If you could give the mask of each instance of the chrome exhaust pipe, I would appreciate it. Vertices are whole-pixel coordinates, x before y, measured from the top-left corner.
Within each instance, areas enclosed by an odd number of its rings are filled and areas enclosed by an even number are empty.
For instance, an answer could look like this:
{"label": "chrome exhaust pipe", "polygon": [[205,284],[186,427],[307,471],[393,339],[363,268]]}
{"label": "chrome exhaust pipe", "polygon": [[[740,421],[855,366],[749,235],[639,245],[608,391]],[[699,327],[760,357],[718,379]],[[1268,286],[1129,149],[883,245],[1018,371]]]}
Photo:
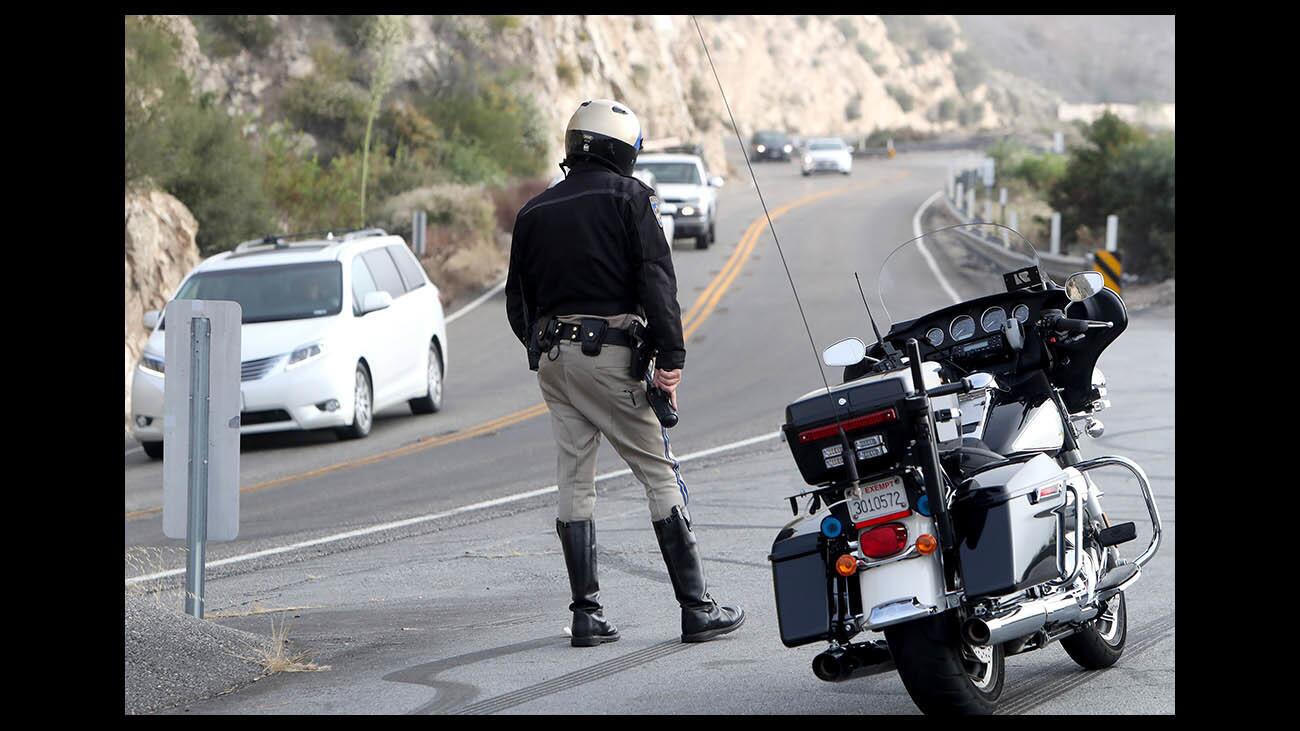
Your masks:
{"label": "chrome exhaust pipe", "polygon": [[973,645],[994,645],[1026,637],[1039,631],[1049,624],[1083,621],[1095,614],[1095,610],[1089,613],[1088,608],[1080,607],[1074,594],[1064,594],[1021,604],[1008,614],[1000,617],[987,619],[972,617],[964,622],[962,628],[965,639]]}
{"label": "chrome exhaust pipe", "polygon": [[892,658],[885,643],[862,643],[853,645],[831,648],[813,658],[812,667],[814,674],[820,679],[827,682],[838,682],[889,671],[895,668]]}

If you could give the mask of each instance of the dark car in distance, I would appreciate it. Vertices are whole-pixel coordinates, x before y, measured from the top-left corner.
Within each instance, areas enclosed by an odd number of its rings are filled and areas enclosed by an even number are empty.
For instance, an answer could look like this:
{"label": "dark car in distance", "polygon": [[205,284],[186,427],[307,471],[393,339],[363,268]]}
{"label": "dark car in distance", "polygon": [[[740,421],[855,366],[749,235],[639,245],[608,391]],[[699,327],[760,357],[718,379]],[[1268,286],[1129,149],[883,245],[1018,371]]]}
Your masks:
{"label": "dark car in distance", "polygon": [[774,160],[789,161],[794,148],[791,140],[786,134],[776,131],[758,131],[751,138],[749,153],[751,161]]}

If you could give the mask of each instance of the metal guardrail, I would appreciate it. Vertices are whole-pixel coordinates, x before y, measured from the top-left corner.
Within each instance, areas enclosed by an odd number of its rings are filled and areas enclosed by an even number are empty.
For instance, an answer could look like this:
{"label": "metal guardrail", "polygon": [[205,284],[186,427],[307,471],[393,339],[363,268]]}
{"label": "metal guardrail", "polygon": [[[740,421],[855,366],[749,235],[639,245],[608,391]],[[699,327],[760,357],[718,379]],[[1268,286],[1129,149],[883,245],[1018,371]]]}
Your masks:
{"label": "metal guardrail", "polygon": [[[1063,280],[1071,274],[1088,268],[1091,264],[1089,257],[1052,254],[1035,249],[1044,271],[1055,280]],[[1015,257],[1000,244],[988,241],[976,236],[966,237],[977,246],[973,250],[1001,266],[1012,264]],[[978,217],[968,217],[955,207],[952,200],[946,195],[941,196],[951,215],[962,223],[995,223]]]}

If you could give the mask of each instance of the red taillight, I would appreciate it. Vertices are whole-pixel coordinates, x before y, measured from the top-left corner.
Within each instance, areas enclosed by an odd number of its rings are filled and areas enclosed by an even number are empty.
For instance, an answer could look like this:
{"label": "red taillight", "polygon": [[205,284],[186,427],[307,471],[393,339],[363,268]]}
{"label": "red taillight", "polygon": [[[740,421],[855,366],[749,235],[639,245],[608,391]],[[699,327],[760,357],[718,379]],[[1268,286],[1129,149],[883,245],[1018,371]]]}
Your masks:
{"label": "red taillight", "polygon": [[[842,422],[842,426],[846,432],[856,429],[865,428],[897,420],[897,411],[892,407],[887,409],[851,419]],[[806,443],[838,434],[840,424],[831,424],[826,426],[816,428],[799,433],[800,443]]]}
{"label": "red taillight", "polygon": [[906,548],[908,540],[907,528],[902,523],[888,523],[874,527],[862,532],[859,537],[860,549],[865,556],[877,559],[894,555]]}

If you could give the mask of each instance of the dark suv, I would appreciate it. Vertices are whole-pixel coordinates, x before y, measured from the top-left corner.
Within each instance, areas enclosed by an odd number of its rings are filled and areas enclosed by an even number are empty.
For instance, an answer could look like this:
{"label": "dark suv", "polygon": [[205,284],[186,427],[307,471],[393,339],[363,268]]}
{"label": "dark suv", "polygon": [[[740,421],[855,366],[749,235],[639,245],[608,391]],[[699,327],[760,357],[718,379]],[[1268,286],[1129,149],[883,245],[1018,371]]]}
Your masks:
{"label": "dark suv", "polygon": [[788,136],[783,133],[775,131],[758,131],[752,136],[750,145],[749,154],[751,161],[774,160],[790,161],[793,146]]}

